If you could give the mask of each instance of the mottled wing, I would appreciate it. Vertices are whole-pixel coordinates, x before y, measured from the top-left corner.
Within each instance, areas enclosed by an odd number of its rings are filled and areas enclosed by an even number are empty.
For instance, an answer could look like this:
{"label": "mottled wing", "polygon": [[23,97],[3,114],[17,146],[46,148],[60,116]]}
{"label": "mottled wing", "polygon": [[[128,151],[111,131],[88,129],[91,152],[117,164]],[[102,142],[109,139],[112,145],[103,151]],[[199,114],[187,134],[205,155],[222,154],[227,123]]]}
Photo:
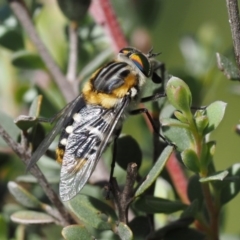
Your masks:
{"label": "mottled wing", "polygon": [[69,200],[75,196],[82,188],[86,183],[91,175],[98,161],[109,142],[111,142],[115,132],[121,125],[121,121],[123,117],[123,113],[129,103],[129,98],[125,97],[115,108],[106,109],[96,105],[88,105],[79,111],[79,118],[75,118],[73,125],[73,131],[68,137],[62,164],[60,183],[60,196],[63,202]]}
{"label": "mottled wing", "polygon": [[76,99],[71,102],[65,107],[57,114],[57,118],[59,118],[59,119],[56,123],[52,129],[49,133],[41,143],[33,154],[29,163],[27,166],[27,171],[35,164],[46,151],[56,136],[62,129],[66,124],[69,119],[72,119],[72,113],[75,112],[76,109],[80,109],[83,104],[83,100],[81,95],[79,95]]}

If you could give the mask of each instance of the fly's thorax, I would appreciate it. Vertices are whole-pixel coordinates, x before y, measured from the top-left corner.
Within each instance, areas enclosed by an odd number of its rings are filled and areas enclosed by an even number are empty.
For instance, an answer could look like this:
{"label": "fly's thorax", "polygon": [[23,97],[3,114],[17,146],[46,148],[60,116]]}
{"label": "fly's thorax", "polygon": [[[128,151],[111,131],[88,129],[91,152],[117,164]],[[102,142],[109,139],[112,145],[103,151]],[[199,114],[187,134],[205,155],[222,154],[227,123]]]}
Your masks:
{"label": "fly's thorax", "polygon": [[147,76],[145,76],[143,72],[135,65],[131,59],[130,59],[125,55],[121,53],[119,53],[118,56],[118,60],[121,61],[125,62],[131,67],[132,71],[133,72],[138,75],[139,75],[139,82],[138,84],[140,87],[144,85],[146,81]]}
{"label": "fly's thorax", "polygon": [[115,107],[119,102],[122,99],[128,95],[131,99],[137,99],[140,90],[145,78],[140,72],[127,62],[121,61],[113,61],[108,64],[104,67],[97,71],[84,86],[82,92],[83,96],[85,100],[88,104],[99,105],[107,109]]}

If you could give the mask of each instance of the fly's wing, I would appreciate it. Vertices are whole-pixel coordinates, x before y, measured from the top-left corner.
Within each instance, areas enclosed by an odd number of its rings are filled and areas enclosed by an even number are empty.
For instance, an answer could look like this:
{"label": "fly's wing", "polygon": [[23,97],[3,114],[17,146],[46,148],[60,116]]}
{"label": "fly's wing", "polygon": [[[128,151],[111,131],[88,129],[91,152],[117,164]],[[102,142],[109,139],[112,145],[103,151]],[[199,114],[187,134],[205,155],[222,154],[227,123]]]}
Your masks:
{"label": "fly's wing", "polygon": [[60,182],[60,196],[63,202],[72,198],[81,190],[88,180],[96,166],[97,163],[107,145],[111,141],[114,136],[114,131],[121,122],[122,115],[129,103],[129,98],[127,97],[113,109],[105,109],[99,106],[88,105],[79,112],[79,121],[75,121],[73,124],[73,132],[68,137],[62,164]]}
{"label": "fly's wing", "polygon": [[84,101],[81,95],[79,95],[76,99],[71,102],[57,114],[59,119],[53,128],[41,143],[33,154],[29,163],[27,166],[27,172],[35,164],[46,151],[56,136],[62,129],[65,124],[66,126],[66,122],[70,120],[68,119],[71,118],[72,114],[73,113],[75,108],[81,108],[81,105],[84,105]]}

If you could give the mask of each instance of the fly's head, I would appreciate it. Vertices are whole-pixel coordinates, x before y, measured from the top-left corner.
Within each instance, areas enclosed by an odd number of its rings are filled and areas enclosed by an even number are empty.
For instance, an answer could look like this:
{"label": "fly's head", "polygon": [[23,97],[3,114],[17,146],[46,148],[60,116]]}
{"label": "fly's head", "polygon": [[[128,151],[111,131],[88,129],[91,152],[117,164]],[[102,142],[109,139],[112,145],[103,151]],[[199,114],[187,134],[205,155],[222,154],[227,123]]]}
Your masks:
{"label": "fly's head", "polygon": [[118,59],[127,63],[132,66],[135,71],[140,75],[140,83],[139,81],[140,86],[144,84],[146,78],[152,78],[153,74],[155,74],[154,71],[154,63],[153,65],[154,58],[160,53],[153,53],[153,52],[152,48],[147,55],[138,50],[134,48],[130,47],[126,47],[126,48],[121,49],[118,55]]}

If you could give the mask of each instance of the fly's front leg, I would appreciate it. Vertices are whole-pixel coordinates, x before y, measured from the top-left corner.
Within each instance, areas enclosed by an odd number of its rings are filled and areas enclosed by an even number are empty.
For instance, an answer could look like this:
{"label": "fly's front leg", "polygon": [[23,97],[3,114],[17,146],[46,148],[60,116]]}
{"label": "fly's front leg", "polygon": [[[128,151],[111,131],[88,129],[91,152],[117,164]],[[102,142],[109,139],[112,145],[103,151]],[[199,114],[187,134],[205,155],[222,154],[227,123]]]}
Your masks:
{"label": "fly's front leg", "polygon": [[155,133],[156,134],[164,141],[168,144],[171,145],[175,146],[174,145],[174,144],[168,141],[164,136],[159,133],[157,128],[152,117],[149,112],[147,108],[142,108],[134,110],[133,110],[129,113],[132,115],[142,114],[142,113],[146,114],[146,115],[152,126]]}
{"label": "fly's front leg", "polygon": [[156,94],[146,97],[140,99],[140,102],[143,103],[147,102],[152,101],[158,100],[159,98],[166,97],[166,93],[156,93]]}

